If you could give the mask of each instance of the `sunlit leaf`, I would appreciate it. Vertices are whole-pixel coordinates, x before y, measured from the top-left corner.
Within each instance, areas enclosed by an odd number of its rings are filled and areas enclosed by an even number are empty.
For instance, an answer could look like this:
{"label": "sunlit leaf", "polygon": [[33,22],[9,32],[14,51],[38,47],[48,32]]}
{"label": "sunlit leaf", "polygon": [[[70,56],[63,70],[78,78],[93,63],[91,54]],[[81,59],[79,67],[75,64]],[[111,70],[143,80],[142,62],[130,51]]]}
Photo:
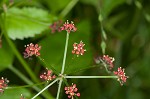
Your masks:
{"label": "sunlit leaf", "polygon": [[35,34],[39,34],[46,29],[47,29],[51,22],[51,17],[48,13],[47,11],[33,7],[25,7],[21,9],[17,8],[14,7],[14,8],[9,9],[7,13],[6,12],[6,17],[5,21],[6,29],[8,33],[8,35],[11,39],[15,40],[16,39],[22,39],[30,37],[34,37]]}

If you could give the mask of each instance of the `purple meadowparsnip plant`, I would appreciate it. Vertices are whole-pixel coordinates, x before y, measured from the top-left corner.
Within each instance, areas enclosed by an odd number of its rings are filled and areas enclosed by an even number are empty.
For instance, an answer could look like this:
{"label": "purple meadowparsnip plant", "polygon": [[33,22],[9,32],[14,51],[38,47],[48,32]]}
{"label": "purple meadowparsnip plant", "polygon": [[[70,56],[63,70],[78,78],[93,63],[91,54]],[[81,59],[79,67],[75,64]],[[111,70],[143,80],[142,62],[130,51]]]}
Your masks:
{"label": "purple meadowparsnip plant", "polygon": [[32,43],[25,45],[25,52],[22,54],[24,54],[24,58],[28,58],[34,55],[36,56],[40,56],[40,52],[39,51],[41,50],[41,46],[40,46],[37,44],[33,45],[35,44]]}
{"label": "purple meadowparsnip plant", "polygon": [[76,54],[77,56],[82,55],[83,55],[86,50],[83,48],[85,45],[81,40],[79,44],[78,43],[74,43],[73,46],[72,54]]}
{"label": "purple meadowparsnip plant", "polygon": [[[50,83],[46,85],[46,86],[30,99],[34,99],[40,95],[40,94],[46,90],[55,83],[58,82],[58,89],[56,99],[60,99],[60,94],[62,87],[62,85],[63,81],[66,85],[63,89],[65,90],[65,94],[67,94],[68,98],[74,99],[76,97],[80,97],[80,92],[78,92],[78,87],[77,89],[76,84],[71,83],[73,84],[71,86],[67,86],[69,85],[67,81],[67,79],[72,79],[76,78],[80,79],[89,78],[89,79],[96,78],[113,78],[117,79],[120,83],[122,85],[125,83],[128,77],[128,76],[125,75],[124,71],[125,70],[120,67],[119,66],[118,71],[114,71],[112,74],[114,75],[106,76],[73,76],[65,74],[65,67],[67,52],[69,40],[69,35],[70,37],[71,32],[76,32],[77,29],[73,22],[69,23],[68,19],[60,28],[61,31],[64,30],[67,32],[66,35],[66,41],[65,46],[63,59],[61,71],[59,73],[55,73],[54,68],[48,69],[46,67],[46,71],[41,74],[39,78]],[[112,72],[108,70],[112,70],[114,67],[114,63],[113,63],[115,59],[114,58],[109,56],[110,55],[103,55],[94,59],[97,64],[100,64],[102,65],[107,69],[105,70],[110,72],[108,73]],[[33,55],[38,57],[45,63],[43,59],[40,57],[40,53],[39,51],[41,50],[41,46],[40,46],[37,44],[29,43],[31,44],[26,45],[25,48],[24,56],[25,58],[29,58],[33,56]],[[73,46],[72,54],[76,54],[77,56],[81,55],[81,57],[86,54],[85,51],[86,51],[84,47],[85,47],[85,45],[81,40],[80,43],[74,43]],[[7,79],[2,78],[4,79],[0,80],[0,91],[3,92],[8,83]],[[25,99],[25,98],[22,94],[20,98],[21,99]]]}
{"label": "purple meadowparsnip plant", "polygon": [[78,91],[77,93],[78,89],[76,86],[77,85],[72,83],[72,85],[70,86],[68,86],[64,88],[65,92],[68,96],[68,98],[74,99],[74,96],[78,96],[79,98],[80,94]]}
{"label": "purple meadowparsnip plant", "polygon": [[8,78],[3,78],[3,76],[0,80],[0,93],[2,94],[8,85],[9,81],[9,80],[6,79]]}
{"label": "purple meadowparsnip plant", "polygon": [[63,31],[61,30],[62,20],[59,20],[50,25],[51,33],[59,32]]}
{"label": "purple meadowparsnip plant", "polygon": [[68,20],[67,19],[67,23],[66,21],[61,28],[61,30],[66,30],[68,34],[69,33],[72,31],[72,32],[76,32],[77,29],[74,24],[72,20],[70,24]]}
{"label": "purple meadowparsnip plant", "polygon": [[117,71],[114,71],[114,74],[117,75],[118,78],[117,79],[120,83],[122,85],[126,82],[127,78],[128,78],[130,77],[126,76],[124,70],[126,69],[122,69],[120,66]]}
{"label": "purple meadowparsnip plant", "polygon": [[114,63],[113,62],[115,61],[114,57],[110,57],[109,55],[102,55],[104,56],[99,56],[95,58],[94,59],[96,64],[98,64],[102,63],[102,64],[107,70],[108,71],[113,69],[114,67]]}
{"label": "purple meadowparsnip plant", "polygon": [[41,79],[46,81],[50,81],[56,78],[55,74],[54,76],[52,70],[48,70],[46,67],[46,71],[41,74],[40,77]]}

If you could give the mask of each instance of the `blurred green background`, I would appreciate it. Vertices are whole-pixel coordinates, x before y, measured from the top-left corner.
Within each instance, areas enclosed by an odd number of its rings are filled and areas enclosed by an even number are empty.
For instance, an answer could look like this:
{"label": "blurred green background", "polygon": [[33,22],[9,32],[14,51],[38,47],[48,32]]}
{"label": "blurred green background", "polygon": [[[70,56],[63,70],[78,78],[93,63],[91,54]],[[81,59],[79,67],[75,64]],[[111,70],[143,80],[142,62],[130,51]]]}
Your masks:
{"label": "blurred green background", "polygon": [[[66,33],[65,31],[52,33],[50,27],[52,23],[61,19],[64,23],[66,20],[73,21],[77,28],[77,32],[72,32],[70,35],[65,72],[66,74],[75,75],[108,75],[104,68],[101,66],[95,67],[94,58],[95,56],[102,55],[102,49],[104,50],[106,45],[105,55],[106,54],[115,58],[115,65],[114,70],[121,66],[125,69],[126,74],[129,78],[124,86],[120,86],[116,79],[68,79],[68,84],[76,83],[81,95],[80,99],[148,99],[150,96],[150,72],[149,74],[150,66],[150,0],[0,0],[0,12],[1,16],[0,23],[0,30],[1,34],[0,38],[1,42],[0,55],[0,77],[7,77],[10,81],[9,86],[20,86],[39,83],[36,79],[38,79],[41,72],[46,67],[50,68],[51,64],[56,70],[60,71],[62,62],[65,43],[65,37]],[[21,93],[29,99],[39,91],[36,87],[31,86],[26,88],[18,88],[6,89],[4,93],[0,97],[0,99],[13,99],[19,99]],[[24,45],[31,43],[37,43],[42,46],[41,52],[41,56],[47,64],[46,66],[40,59],[34,57],[31,59],[23,59]],[[74,41],[78,43],[82,40],[85,44],[86,51],[84,56],[76,57],[71,52]],[[53,99],[57,93],[57,82],[46,92],[45,92],[36,99]],[[61,95],[61,99],[66,99],[67,97],[62,89]],[[42,85],[37,87],[41,89],[45,86]],[[101,44],[103,40],[104,44],[102,46]]]}

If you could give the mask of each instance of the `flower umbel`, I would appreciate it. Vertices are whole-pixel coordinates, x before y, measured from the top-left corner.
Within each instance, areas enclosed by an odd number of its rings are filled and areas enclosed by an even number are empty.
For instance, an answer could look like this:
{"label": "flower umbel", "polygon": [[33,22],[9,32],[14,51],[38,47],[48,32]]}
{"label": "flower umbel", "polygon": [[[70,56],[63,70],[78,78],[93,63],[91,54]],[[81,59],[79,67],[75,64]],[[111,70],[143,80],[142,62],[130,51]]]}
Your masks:
{"label": "flower umbel", "polygon": [[79,98],[80,94],[78,91],[77,93],[78,89],[77,87],[76,89],[76,84],[73,84],[72,82],[72,86],[66,87],[64,88],[65,92],[68,96],[68,98],[74,99],[73,98],[74,96],[78,96]]}
{"label": "flower umbel", "polygon": [[37,44],[33,45],[35,44],[31,43],[24,46],[26,47],[24,54],[23,52],[24,56],[24,58],[26,58],[30,57],[34,55],[36,56],[40,56],[40,52],[39,51],[41,48],[42,47]]}
{"label": "flower umbel", "polygon": [[42,79],[48,81],[52,80],[57,77],[55,75],[54,76],[52,70],[45,69],[47,70],[41,74],[40,77]]}
{"label": "flower umbel", "polygon": [[61,30],[62,20],[60,20],[55,22],[51,25],[50,26],[52,33],[55,33],[56,31],[61,32]]}
{"label": "flower umbel", "polygon": [[67,23],[66,21],[61,28],[61,30],[66,30],[68,34],[69,33],[72,31],[75,32],[77,29],[74,24],[72,20],[70,24],[67,19]]}
{"label": "flower umbel", "polygon": [[107,65],[108,65],[109,69],[111,70],[114,66],[113,62],[114,62],[115,59],[113,57],[109,57],[109,55],[103,55],[103,57],[101,57],[102,61]]}
{"label": "flower umbel", "polygon": [[72,54],[76,54],[78,56],[79,55],[83,55],[86,50],[83,48],[85,45],[81,40],[79,44],[78,43],[74,43],[73,46]]}
{"label": "flower umbel", "polygon": [[118,71],[114,71],[114,74],[118,76],[118,80],[122,86],[123,84],[124,83],[125,83],[127,78],[129,77],[127,76],[125,76],[124,70],[126,69],[122,69],[120,66],[118,69]]}
{"label": "flower umbel", "polygon": [[8,78],[3,78],[3,76],[0,80],[0,93],[3,93],[5,88],[9,85],[7,85],[9,82],[10,81],[6,79]]}

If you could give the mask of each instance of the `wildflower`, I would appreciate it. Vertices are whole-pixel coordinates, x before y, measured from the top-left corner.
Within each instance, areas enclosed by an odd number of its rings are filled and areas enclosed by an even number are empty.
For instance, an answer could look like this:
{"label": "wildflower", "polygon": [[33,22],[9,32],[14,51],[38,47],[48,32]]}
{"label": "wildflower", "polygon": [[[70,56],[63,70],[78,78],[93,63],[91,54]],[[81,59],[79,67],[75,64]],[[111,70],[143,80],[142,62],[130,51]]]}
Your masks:
{"label": "wildflower", "polygon": [[127,76],[125,76],[124,70],[126,69],[122,69],[120,66],[118,69],[118,71],[114,71],[114,74],[118,76],[118,79],[117,79],[120,83],[122,86],[124,82],[125,83],[127,78],[129,77]]}
{"label": "wildflower", "polygon": [[76,89],[76,84],[73,84],[72,82],[72,86],[66,87],[64,88],[65,92],[68,96],[68,98],[74,99],[73,98],[74,96],[78,96],[79,98],[80,94],[78,91],[77,93],[78,89],[77,87]]}
{"label": "wildflower", "polygon": [[63,23],[63,27],[62,25],[61,30],[66,30],[68,34],[69,33],[72,31],[75,32],[77,29],[74,24],[72,20],[70,24],[67,19],[67,23],[66,21],[64,25]]}
{"label": "wildflower", "polygon": [[4,80],[3,76],[0,80],[0,93],[3,93],[5,88],[9,85],[6,85],[9,83],[9,79],[8,81],[6,77]]}
{"label": "wildflower", "polygon": [[104,63],[107,64],[110,70],[114,67],[114,64],[113,63],[115,59],[113,57],[109,57],[109,55],[103,55],[103,57],[101,58]]}
{"label": "wildflower", "polygon": [[47,70],[41,74],[40,77],[41,79],[49,81],[54,79],[55,78],[56,78],[55,74],[54,76],[52,70],[45,69]]}
{"label": "wildflower", "polygon": [[77,57],[79,55],[83,55],[86,50],[83,48],[85,45],[81,40],[79,44],[78,43],[74,43],[73,46],[72,54],[77,54]]}
{"label": "wildflower", "polygon": [[57,32],[55,31],[61,32],[61,29],[62,21],[60,20],[55,22],[51,25],[50,26],[52,34],[53,33]]}
{"label": "wildflower", "polygon": [[27,58],[33,56],[33,55],[38,56],[40,55],[39,49],[40,51],[41,48],[42,47],[37,44],[33,45],[35,44],[31,43],[27,45],[25,45],[26,48],[24,53],[22,54],[24,54],[24,58]]}

